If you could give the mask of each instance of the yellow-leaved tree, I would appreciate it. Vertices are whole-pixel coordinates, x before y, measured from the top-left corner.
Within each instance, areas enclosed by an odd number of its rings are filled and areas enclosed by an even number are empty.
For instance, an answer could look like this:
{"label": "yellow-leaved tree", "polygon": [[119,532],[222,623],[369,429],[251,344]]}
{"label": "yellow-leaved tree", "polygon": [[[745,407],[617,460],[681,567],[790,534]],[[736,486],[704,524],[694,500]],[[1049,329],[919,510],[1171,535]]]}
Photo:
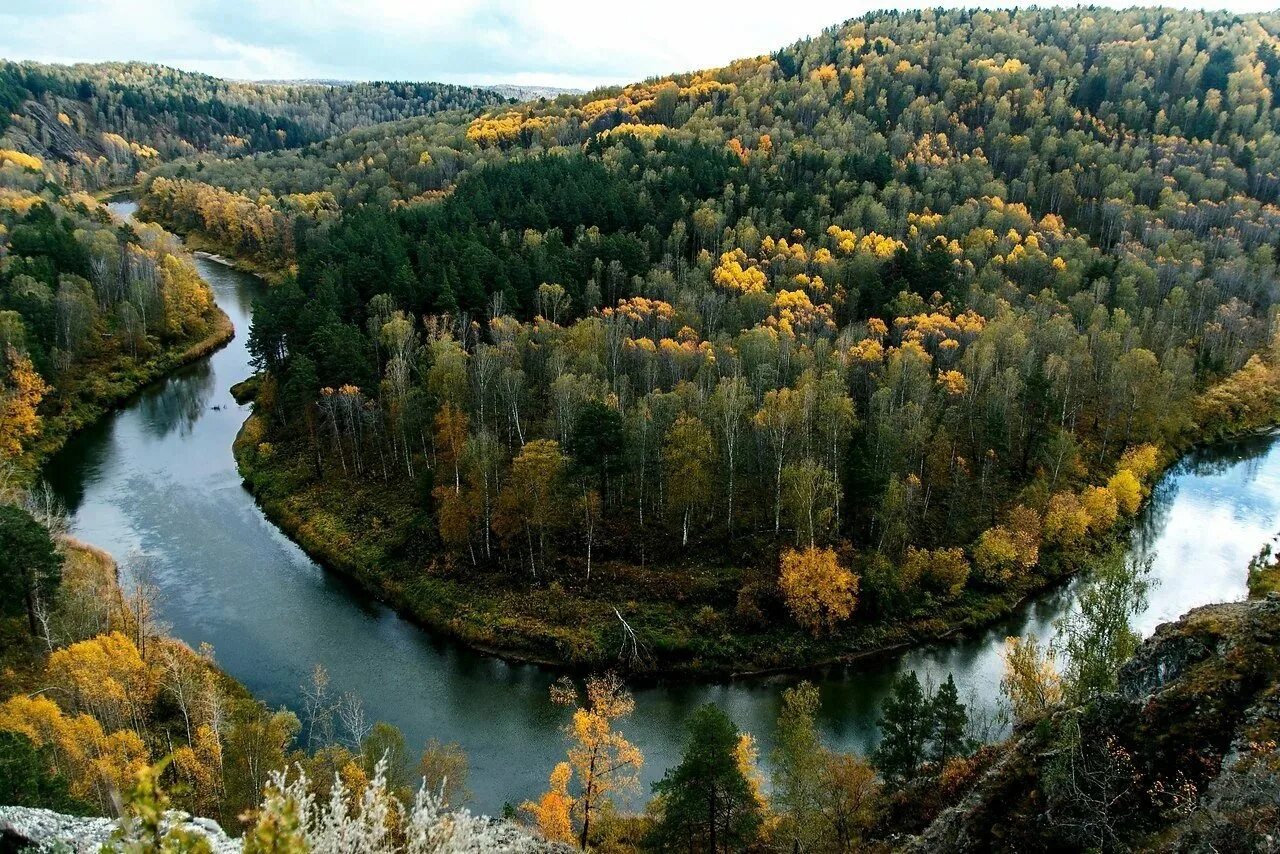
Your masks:
{"label": "yellow-leaved tree", "polygon": [[762,815],[768,815],[769,800],[765,792],[764,776],[759,766],[759,750],[754,736],[749,733],[740,733],[734,753],[735,764],[745,780]]}
{"label": "yellow-leaved tree", "polygon": [[52,681],[64,689],[78,710],[87,712],[110,729],[129,728],[138,731],[145,731],[145,713],[159,690],[159,677],[153,668],[143,660],[132,640],[118,632],[110,632],[55,651],[49,658],[47,672]]}
{"label": "yellow-leaved tree", "polygon": [[30,359],[10,345],[5,352],[6,371],[0,374],[0,461],[16,458],[22,454],[25,442],[36,435],[40,429],[41,421],[36,409],[51,389],[35,369]]}
{"label": "yellow-leaved tree", "polygon": [[514,459],[499,496],[494,526],[501,537],[517,548],[527,549],[531,569],[536,576],[538,565],[545,565],[548,535],[564,521],[561,479],[568,462],[557,441],[544,439],[527,442]]}
{"label": "yellow-leaved tree", "polygon": [[1038,562],[1042,525],[1040,517],[1036,512],[1022,505],[1017,505],[1009,511],[1006,522],[988,529],[981,534],[973,548],[974,562],[986,582],[999,585],[1008,584],[1017,580],[1020,575]]}
{"label": "yellow-leaved tree", "polygon": [[548,790],[535,801],[526,802],[521,806],[532,818],[539,831],[548,841],[572,844],[576,842],[572,825],[571,811],[575,802],[567,790],[572,776],[572,768],[568,762],[559,762],[550,774]]}
{"label": "yellow-leaved tree", "polygon": [[1070,492],[1062,492],[1051,496],[1045,515],[1045,533],[1048,540],[1062,547],[1069,547],[1081,541],[1089,529],[1091,518],[1088,510],[1077,494]]}
{"label": "yellow-leaved tree", "polygon": [[1128,515],[1136,513],[1140,507],[1143,499],[1143,489],[1138,477],[1130,469],[1122,468],[1109,479],[1107,488],[1114,496],[1119,510]]}
{"label": "yellow-leaved tree", "polygon": [[831,628],[850,617],[856,607],[859,585],[859,577],[840,564],[834,549],[809,547],[802,550],[788,549],[783,551],[780,557],[779,585],[789,609],[797,622],[815,634]]}
{"label": "yellow-leaved tree", "polygon": [[1061,701],[1063,694],[1061,677],[1054,663],[1055,657],[1052,649],[1041,649],[1035,636],[1007,638],[1004,654],[1005,671],[1001,686],[1012,707],[1015,720],[1020,722],[1036,718],[1051,706]]}
{"label": "yellow-leaved tree", "polygon": [[224,789],[222,774],[223,757],[221,740],[215,729],[210,724],[201,724],[195,731],[190,743],[175,748],[172,755],[172,761],[175,772],[186,786],[191,796],[190,807],[195,814],[207,816],[216,815],[221,806]]}
{"label": "yellow-leaved tree", "polygon": [[1081,494],[1081,501],[1089,517],[1089,526],[1092,531],[1101,533],[1110,530],[1118,520],[1119,514],[1119,507],[1116,493],[1108,487],[1091,486],[1084,489]]}
{"label": "yellow-leaved tree", "polygon": [[[642,753],[614,728],[616,722],[630,715],[635,707],[634,699],[619,677],[611,673],[587,678],[585,696],[567,678],[559,680],[551,689],[552,702],[574,708],[573,717],[564,730],[570,741],[567,768],[578,789],[576,796],[571,797],[571,815],[578,823],[578,845],[587,848],[592,819],[618,793],[624,794],[638,789],[638,775],[643,763]],[[544,817],[554,832],[559,832],[560,820],[558,811],[568,793],[569,780],[558,765],[551,777],[551,790],[532,806],[542,828]]]}
{"label": "yellow-leaved tree", "polygon": [[49,697],[17,695],[0,704],[0,729],[24,734],[37,748],[47,748],[54,771],[66,778],[72,795],[84,799],[95,799],[104,811],[112,809],[112,793],[125,790],[137,772],[149,762],[148,750],[137,732],[125,728],[107,735],[98,719],[86,714],[68,715]]}

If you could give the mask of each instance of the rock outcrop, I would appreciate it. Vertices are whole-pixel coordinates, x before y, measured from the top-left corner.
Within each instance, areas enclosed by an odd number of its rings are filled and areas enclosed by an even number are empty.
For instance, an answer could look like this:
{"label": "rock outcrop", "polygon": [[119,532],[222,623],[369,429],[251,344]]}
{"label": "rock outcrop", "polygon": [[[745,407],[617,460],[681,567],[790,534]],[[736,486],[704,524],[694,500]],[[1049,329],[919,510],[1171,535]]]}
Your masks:
{"label": "rock outcrop", "polygon": [[[39,851],[70,851],[76,854],[96,854],[117,829],[118,823],[113,819],[98,817],[84,817],[70,816],[44,809],[3,805],[0,809],[0,854],[23,851],[33,848]],[[210,819],[192,817],[185,813],[173,811],[167,814],[169,828],[178,828],[200,836],[207,840],[214,854],[238,854],[243,849],[239,840],[228,837],[218,823]]]}
{"label": "rock outcrop", "polygon": [[[117,821],[109,818],[70,816],[45,809],[0,805],[0,854],[15,854],[32,850],[40,852],[71,852],[75,854],[97,854],[118,828]],[[433,837],[441,846],[439,850],[467,854],[569,854],[574,850],[567,846],[538,839],[517,824],[458,811],[446,815]],[[213,854],[239,854],[242,850],[241,840],[229,837],[216,821],[192,816],[181,811],[169,811],[164,831],[174,828],[201,836],[208,842]]]}
{"label": "rock outcrop", "polygon": [[[75,163],[86,157],[91,161],[105,154],[103,146],[95,139],[80,133],[71,126],[59,120],[54,108],[35,100],[29,100],[23,103],[20,114],[22,120],[9,128],[6,134],[19,149],[39,157],[46,162],[58,160],[68,163]],[[75,107],[67,104],[66,109],[75,111]]]}
{"label": "rock outcrop", "polygon": [[1177,852],[1280,851],[1280,614],[1280,596],[1273,594],[1263,599],[1201,607],[1156,630],[1119,674],[1118,691],[1080,707],[1060,710],[1051,717],[1015,733],[969,790],[901,849],[914,852],[1153,850]]}

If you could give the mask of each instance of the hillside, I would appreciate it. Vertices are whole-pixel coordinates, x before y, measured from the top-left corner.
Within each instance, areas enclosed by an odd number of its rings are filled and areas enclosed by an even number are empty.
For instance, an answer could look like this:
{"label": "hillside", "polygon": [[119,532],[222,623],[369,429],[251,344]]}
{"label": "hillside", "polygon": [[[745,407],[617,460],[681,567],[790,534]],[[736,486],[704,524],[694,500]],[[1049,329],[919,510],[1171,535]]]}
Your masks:
{"label": "hillside", "polygon": [[136,170],[179,157],[206,154],[225,156],[298,147],[362,126],[451,109],[475,111],[503,103],[505,98],[490,90],[431,83],[388,82],[354,83],[256,83],[228,81],[206,75],[142,63],[106,63],[65,66],[0,60],[0,147],[14,148],[62,165],[64,181],[90,189],[131,181]]}
{"label": "hillside", "polygon": [[173,163],[148,173],[144,213],[296,277],[259,308],[252,341],[268,391],[240,445],[243,470],[268,509],[311,550],[426,621],[482,646],[542,659],[598,665],[615,655],[630,626],[659,669],[756,669],[844,657],[987,620],[1030,592],[1091,562],[1129,523],[1155,474],[1188,442],[1265,423],[1275,416],[1272,310],[1278,294],[1274,234],[1277,158],[1274,18],[1183,12],[1042,10],[873,13],[776,52],[719,68],[467,117],[450,113],[355,131],[303,149],[207,163],[199,174]]}
{"label": "hillside", "polygon": [[35,476],[39,464],[74,432],[97,419],[149,383],[213,351],[232,337],[233,329],[179,241],[156,225],[119,223],[105,205],[90,195],[64,190],[55,176],[57,169],[24,152],[0,147],[0,480],[27,482]]}
{"label": "hillside", "polygon": [[[0,807],[0,851],[151,852],[168,851],[291,852],[334,850],[334,836],[346,840],[340,851],[396,851],[400,840],[415,839],[414,851],[556,852],[568,849],[540,841],[512,822],[475,815],[444,799],[466,791],[462,780],[449,789],[406,775],[403,735],[385,723],[370,724],[354,751],[333,741],[320,747],[292,711],[269,709],[218,668],[207,643],[194,650],[171,636],[153,615],[155,591],[132,577],[137,566],[126,567],[128,582],[122,588],[119,568],[108,554],[56,532],[66,525],[48,494],[15,494],[7,483],[0,495],[0,543],[15,547],[14,521],[26,506],[54,533],[42,533],[59,566],[42,579],[40,636],[28,636],[25,616],[12,618],[11,601],[0,600]],[[336,808],[346,791],[359,810]],[[201,841],[196,847],[177,847],[180,834]],[[387,748],[396,755],[393,763],[383,757]]]}
{"label": "hillside", "polygon": [[903,850],[912,852],[1120,850],[1201,851],[1264,851],[1274,844],[1280,825],[1280,756],[1275,749],[1280,729],[1280,598],[1273,594],[1265,599],[1202,607],[1159,629],[1120,672],[1119,691],[1080,707],[1063,709],[994,749],[978,782]]}
{"label": "hillside", "polygon": [[[1197,443],[1272,428],[1280,418],[1280,17],[1186,10],[1035,9],[873,12],[771,53],[716,68],[517,104],[462,90],[231,83],[145,66],[25,71],[0,156],[0,461],[34,459],[58,412],[111,399],[99,393],[214,329],[208,298],[166,227],[271,275],[246,344],[257,373],[233,392],[254,405],[234,444],[239,472],[268,517],[309,553],[448,640],[569,672],[546,695],[560,710],[566,750],[546,759],[546,791],[508,810],[544,839],[599,851],[1274,850],[1277,833],[1280,605],[1269,547],[1247,568],[1254,600],[1200,607],[1143,642],[1130,622],[1144,608],[1148,565],[1129,547],[1163,471]],[[154,623],[145,584],[127,592],[57,555],[58,521],[38,492],[1,509],[8,564],[0,748],[22,802],[75,812],[122,810],[154,837],[167,802],[245,833],[247,850],[409,849],[534,846],[524,829],[462,815],[468,760],[459,744],[412,744],[314,669],[295,714],[252,701]],[[868,756],[846,738],[864,700],[800,681],[778,690],[775,738],[759,742],[714,701],[655,722],[686,740],[645,793],[634,682],[784,672],[851,664],[983,628],[1079,574],[1048,651],[1033,637],[1007,639],[1001,688],[962,701],[955,679],[895,666]],[[138,171],[142,226],[120,225],[75,186],[104,186]],[[384,644],[378,620],[355,629]],[[391,692],[408,682],[371,670]]]}

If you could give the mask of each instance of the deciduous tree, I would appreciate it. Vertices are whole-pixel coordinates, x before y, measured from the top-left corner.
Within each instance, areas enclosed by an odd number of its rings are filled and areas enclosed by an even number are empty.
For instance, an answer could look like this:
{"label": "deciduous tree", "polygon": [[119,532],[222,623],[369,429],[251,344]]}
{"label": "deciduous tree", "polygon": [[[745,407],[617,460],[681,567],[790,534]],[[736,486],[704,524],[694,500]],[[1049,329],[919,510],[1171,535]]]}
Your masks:
{"label": "deciduous tree", "polygon": [[526,444],[515,458],[499,496],[495,525],[499,534],[509,541],[523,536],[533,574],[546,563],[548,537],[564,520],[561,477],[567,462],[555,440],[533,440]]}
{"label": "deciduous tree", "polygon": [[779,584],[791,613],[800,624],[815,634],[825,629],[831,629],[851,616],[857,603],[859,577],[841,565],[834,550],[809,547],[803,550],[783,550],[780,559]]}
{"label": "deciduous tree", "polygon": [[711,486],[714,482],[714,445],[710,431],[702,421],[693,415],[681,414],[668,433],[663,451],[668,499],[681,518],[681,545],[687,545],[691,515],[696,507],[707,502],[711,495]]}
{"label": "deciduous tree", "polygon": [[51,388],[35,370],[29,357],[9,345],[5,351],[6,375],[0,377],[0,461],[16,458],[22,454],[27,441],[39,433],[42,418],[36,413],[38,407]]}
{"label": "deciduous tree", "polygon": [[638,787],[638,773],[643,764],[643,755],[615,727],[618,721],[630,715],[635,706],[633,697],[615,674],[588,678],[583,698],[569,681],[563,679],[552,688],[552,698],[558,703],[574,707],[572,719],[566,730],[571,743],[567,760],[578,785],[578,793],[573,799],[573,812],[579,824],[578,841],[580,848],[587,849],[593,819],[604,805],[610,803],[615,795],[624,794]]}
{"label": "deciduous tree", "polygon": [[1062,700],[1062,681],[1055,664],[1055,656],[1052,649],[1041,650],[1039,643],[1034,636],[1007,638],[1004,656],[1004,676],[1001,683],[1002,690],[1012,706],[1015,721],[1023,722],[1033,720]]}

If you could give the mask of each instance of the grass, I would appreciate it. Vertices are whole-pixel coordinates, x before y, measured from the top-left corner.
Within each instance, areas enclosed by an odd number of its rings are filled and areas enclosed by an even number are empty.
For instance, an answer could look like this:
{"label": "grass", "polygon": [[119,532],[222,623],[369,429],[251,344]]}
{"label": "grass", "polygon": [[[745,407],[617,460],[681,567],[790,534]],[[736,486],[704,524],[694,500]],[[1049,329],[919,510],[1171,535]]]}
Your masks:
{"label": "grass", "polygon": [[1270,594],[1280,594],[1280,564],[1272,564],[1268,566],[1258,566],[1251,568],[1248,578],[1248,589],[1250,598],[1264,598]]}

